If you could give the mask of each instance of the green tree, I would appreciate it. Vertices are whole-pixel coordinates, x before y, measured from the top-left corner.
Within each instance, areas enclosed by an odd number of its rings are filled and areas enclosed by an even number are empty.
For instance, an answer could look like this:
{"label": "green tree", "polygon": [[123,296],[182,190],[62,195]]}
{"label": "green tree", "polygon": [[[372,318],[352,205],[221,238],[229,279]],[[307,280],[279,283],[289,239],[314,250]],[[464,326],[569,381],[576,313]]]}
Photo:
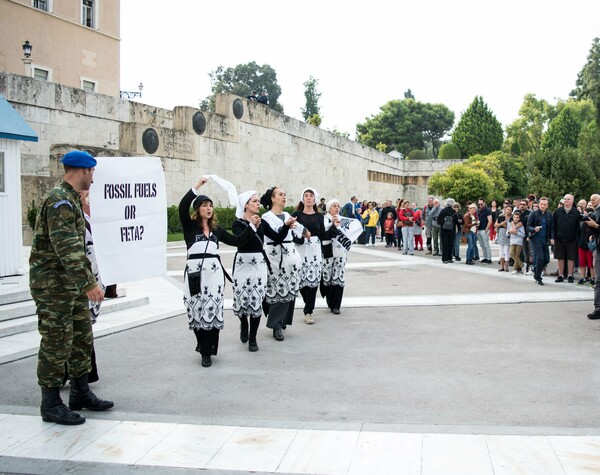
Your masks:
{"label": "green tree", "polygon": [[464,163],[451,165],[444,173],[436,172],[432,175],[428,182],[428,189],[430,193],[446,197],[451,197],[460,203],[464,203],[469,200],[473,201],[480,197],[491,199],[493,192],[493,184],[491,178],[481,169],[477,169]]}
{"label": "green tree", "polygon": [[276,71],[270,66],[266,64],[259,66],[255,61],[244,64],[240,64],[232,68],[226,68],[219,66],[216,70],[209,73],[212,94],[202,101],[200,107],[205,110],[215,111],[215,95],[218,93],[229,93],[237,95],[241,97],[246,97],[250,94],[252,90],[261,91],[266,91],[269,97],[269,108],[283,113],[283,107],[278,101],[281,94],[281,88],[278,84]]}
{"label": "green tree", "polygon": [[455,117],[454,113],[443,104],[423,104],[422,111],[422,118],[421,122],[422,132],[426,142],[431,143],[432,147],[433,157],[437,159],[438,157],[442,138],[445,137],[453,125]]}
{"label": "green tree", "polygon": [[501,149],[503,142],[503,131],[500,123],[489,109],[481,96],[477,96],[468,108],[462,115],[452,135],[452,141],[458,145],[466,158],[476,154],[487,154]]}
{"label": "green tree", "polygon": [[577,148],[579,139],[579,135],[581,131],[581,124],[575,115],[572,113],[570,108],[565,107],[561,111],[558,116],[551,121],[549,125],[548,130],[544,135],[541,145],[542,149],[571,147],[569,148]]}
{"label": "green tree", "polygon": [[497,158],[499,166],[502,171],[504,180],[507,186],[506,193],[502,198],[509,197],[513,197],[513,198],[525,196],[528,192],[527,186],[528,182],[528,176],[526,163],[525,159],[519,156],[514,156],[508,153],[502,152],[493,152],[491,155]]}
{"label": "green tree", "polygon": [[429,157],[427,157],[427,153],[423,150],[411,150],[408,155],[407,158],[409,160],[425,160]]}
{"label": "green tree", "polygon": [[596,110],[596,121],[600,126],[600,38],[596,37],[593,41],[586,63],[578,74],[575,89],[569,94],[579,100],[590,99],[593,103]]}
{"label": "green tree", "polygon": [[407,99],[411,99],[415,100],[415,97],[412,92],[411,89],[408,89],[408,90],[404,92],[404,98]]}
{"label": "green tree", "polygon": [[412,99],[390,101],[380,108],[380,113],[367,119],[363,124],[357,124],[357,136],[360,143],[374,148],[379,143],[387,144],[388,150],[396,150],[406,155],[412,150],[420,150],[425,148],[427,142],[432,143],[435,158],[439,149],[440,139],[446,135],[453,125],[455,114],[442,104],[430,104],[418,102]]}
{"label": "green tree", "polygon": [[508,186],[497,154],[492,153],[487,155],[474,155],[464,162],[466,166],[468,166],[475,170],[482,170],[492,182],[491,196],[486,197],[489,199],[503,200],[508,190]]}
{"label": "green tree", "polygon": [[546,101],[542,99],[537,99],[534,94],[526,94],[523,103],[520,108],[518,118],[506,127],[506,139],[503,146],[503,150],[514,155],[522,155],[538,151],[540,149],[543,136],[549,122],[556,114],[556,107],[551,105]]}
{"label": "green tree", "polygon": [[578,149],[581,156],[590,166],[596,179],[600,181],[600,127],[595,121],[590,123],[585,127],[583,129],[580,135]]}
{"label": "green tree", "polygon": [[452,142],[444,144],[440,147],[438,158],[442,160],[446,160],[461,159],[462,157],[462,153],[460,149],[457,145]]}
{"label": "green tree", "polygon": [[554,207],[566,192],[573,194],[577,199],[583,197],[587,198],[598,191],[598,182],[589,163],[583,158],[577,149],[571,148],[548,148],[537,153],[533,159],[532,173],[528,185],[528,190],[538,196],[547,196]]}
{"label": "green tree", "polygon": [[306,87],[305,88],[304,95],[306,100],[305,107],[300,109],[305,120],[307,123],[309,118],[315,115],[320,115],[320,110],[318,102],[322,94],[317,91],[318,80],[311,75],[308,80],[302,84]]}

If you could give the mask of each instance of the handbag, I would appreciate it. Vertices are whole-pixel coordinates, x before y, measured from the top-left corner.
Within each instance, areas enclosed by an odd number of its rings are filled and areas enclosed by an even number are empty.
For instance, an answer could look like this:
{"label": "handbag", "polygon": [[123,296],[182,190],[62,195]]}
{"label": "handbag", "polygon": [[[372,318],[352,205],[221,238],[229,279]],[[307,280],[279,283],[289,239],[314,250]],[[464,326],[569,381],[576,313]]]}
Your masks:
{"label": "handbag", "polygon": [[333,256],[333,247],[331,242],[328,244],[322,244],[321,246],[323,257],[325,259],[334,257]]}
{"label": "handbag", "polygon": [[442,225],[442,229],[447,230],[452,230],[454,227],[454,221],[453,216],[449,215],[448,215],[444,217],[444,220]]}
{"label": "handbag", "polygon": [[188,285],[191,297],[192,296],[199,294],[201,289],[201,271],[194,272],[188,272],[187,276],[188,278]]}

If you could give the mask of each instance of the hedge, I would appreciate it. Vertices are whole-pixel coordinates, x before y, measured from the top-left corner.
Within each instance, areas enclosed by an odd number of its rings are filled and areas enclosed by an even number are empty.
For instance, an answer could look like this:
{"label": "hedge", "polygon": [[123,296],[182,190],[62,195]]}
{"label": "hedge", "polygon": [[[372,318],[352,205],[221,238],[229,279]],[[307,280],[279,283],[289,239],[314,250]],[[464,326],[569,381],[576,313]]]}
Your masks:
{"label": "hedge", "polygon": [[[219,225],[228,230],[230,230],[233,222],[236,219],[235,214],[235,208],[214,208],[214,209]],[[179,217],[178,206],[174,205],[167,208],[167,229],[168,233],[179,233],[183,232]],[[289,213],[293,213],[295,208],[290,206],[283,209]],[[267,211],[261,208],[260,215],[261,215]]]}

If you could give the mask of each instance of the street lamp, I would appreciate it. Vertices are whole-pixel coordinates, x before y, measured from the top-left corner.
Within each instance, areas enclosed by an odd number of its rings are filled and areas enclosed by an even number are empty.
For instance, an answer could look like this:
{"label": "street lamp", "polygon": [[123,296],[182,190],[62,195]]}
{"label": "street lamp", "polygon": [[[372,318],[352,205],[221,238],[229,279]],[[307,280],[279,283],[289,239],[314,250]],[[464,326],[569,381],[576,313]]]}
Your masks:
{"label": "street lamp", "polygon": [[27,39],[24,44],[22,46],[24,56],[22,59],[22,61],[25,67],[25,75],[28,76],[32,76],[31,71],[31,65],[32,61],[31,57],[32,47],[31,43]]}
{"label": "street lamp", "polygon": [[23,52],[26,59],[30,58],[32,50],[32,46],[28,40],[26,40],[24,44],[22,46]]}
{"label": "street lamp", "polygon": [[143,85],[141,81],[138,87],[139,91],[140,92],[134,91],[120,91],[120,98],[125,98],[129,100],[134,98],[137,97],[141,98],[142,96],[142,90],[144,86]]}

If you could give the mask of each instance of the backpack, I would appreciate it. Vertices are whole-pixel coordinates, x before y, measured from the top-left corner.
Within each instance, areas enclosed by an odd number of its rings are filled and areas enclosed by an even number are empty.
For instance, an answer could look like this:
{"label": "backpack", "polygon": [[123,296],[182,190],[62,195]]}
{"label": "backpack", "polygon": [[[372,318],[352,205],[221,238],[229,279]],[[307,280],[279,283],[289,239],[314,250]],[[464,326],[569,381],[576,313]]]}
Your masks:
{"label": "backpack", "polygon": [[453,230],[454,228],[454,222],[453,215],[448,215],[444,217],[444,220],[442,225],[442,229],[447,230]]}

